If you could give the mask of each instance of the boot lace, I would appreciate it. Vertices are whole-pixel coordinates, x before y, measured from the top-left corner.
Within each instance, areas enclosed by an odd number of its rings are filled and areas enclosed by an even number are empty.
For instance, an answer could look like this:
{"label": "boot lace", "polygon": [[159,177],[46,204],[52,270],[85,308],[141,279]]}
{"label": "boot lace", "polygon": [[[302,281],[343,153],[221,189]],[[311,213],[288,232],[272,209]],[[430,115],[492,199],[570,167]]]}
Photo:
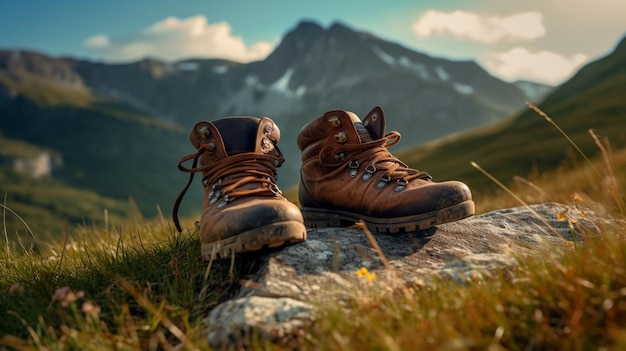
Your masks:
{"label": "boot lace", "polygon": [[[202,183],[206,186],[213,185],[209,196],[211,206],[216,203],[219,208],[234,200],[238,197],[254,196],[275,196],[282,194],[275,181],[277,169],[284,162],[284,158],[276,147],[278,155],[267,154],[243,153],[223,158],[208,165],[197,166],[198,161],[204,152],[211,152],[206,145],[202,145],[196,153],[185,156],[179,160],[178,169],[190,175],[189,180],[175,201],[173,209],[173,220],[177,230],[182,231],[178,217],[178,210],[183,197],[193,180],[195,173],[202,172]],[[193,159],[191,168],[187,168],[182,164]],[[257,184],[257,186],[244,186],[247,184]]]}
{"label": "boot lace", "polygon": [[[409,167],[388,151],[388,148],[398,143],[401,137],[400,133],[395,131],[391,131],[382,138],[374,141],[358,144],[350,144],[342,145],[339,149],[334,158],[341,160],[345,157],[349,157],[348,167],[350,170],[350,176],[354,178],[358,173],[359,167],[366,164],[365,172],[363,176],[363,180],[369,180],[375,172],[383,170],[378,187],[382,189],[387,183],[394,180],[397,182],[396,191],[402,191],[409,181],[416,179],[431,181],[432,177],[426,172],[416,170]],[[322,158],[321,163],[327,167],[338,167],[346,163],[333,163],[325,162]]]}

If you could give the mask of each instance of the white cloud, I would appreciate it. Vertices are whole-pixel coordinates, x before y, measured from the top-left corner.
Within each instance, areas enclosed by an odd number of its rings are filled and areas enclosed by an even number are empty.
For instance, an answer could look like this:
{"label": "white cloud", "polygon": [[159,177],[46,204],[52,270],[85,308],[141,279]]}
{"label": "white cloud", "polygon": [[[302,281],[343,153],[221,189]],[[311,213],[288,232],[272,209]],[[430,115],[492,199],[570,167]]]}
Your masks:
{"label": "white cloud", "polygon": [[545,50],[533,52],[521,47],[516,47],[504,52],[491,52],[486,54],[482,62],[488,70],[500,78],[512,81],[520,79],[532,80],[549,84],[560,84],[563,80],[568,78],[588,60],[588,56],[582,53],[566,56]]}
{"label": "white cloud", "polygon": [[233,36],[230,25],[225,22],[209,24],[205,16],[199,15],[183,19],[169,17],[145,29],[140,33],[134,34],[127,37],[110,37],[102,34],[91,37],[85,40],[84,45],[99,54],[105,59],[116,61],[126,61],[140,59],[148,56],[169,60],[177,60],[185,58],[198,57],[224,58],[242,62],[248,62],[263,59],[273,50],[274,44],[265,41],[259,42],[251,46],[247,46],[241,37]]}
{"label": "white cloud", "polygon": [[105,47],[109,45],[109,39],[107,36],[103,35],[99,35],[88,38],[85,42],[85,45],[92,48],[101,48]]}
{"label": "white cloud", "polygon": [[543,15],[538,12],[524,12],[509,16],[489,16],[463,11],[443,12],[435,10],[428,10],[412,23],[413,32],[419,37],[426,38],[436,34],[449,34],[456,38],[468,40],[486,44],[492,44],[504,41],[528,41],[543,37],[546,32],[543,22]]}

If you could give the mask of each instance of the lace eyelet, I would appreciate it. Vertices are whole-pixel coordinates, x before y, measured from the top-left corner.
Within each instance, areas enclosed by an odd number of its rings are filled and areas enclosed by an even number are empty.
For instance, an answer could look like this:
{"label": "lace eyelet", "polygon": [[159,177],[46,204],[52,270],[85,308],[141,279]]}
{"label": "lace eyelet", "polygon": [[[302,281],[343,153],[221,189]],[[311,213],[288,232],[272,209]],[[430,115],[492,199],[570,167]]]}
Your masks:
{"label": "lace eyelet", "polygon": [[377,185],[377,188],[381,190],[384,189],[387,184],[391,179],[391,178],[385,175],[384,175],[382,176],[381,176],[379,181]]}
{"label": "lace eyelet", "polygon": [[208,138],[210,135],[210,131],[208,127],[206,126],[202,126],[196,130],[202,139],[208,139]]}
{"label": "lace eyelet", "polygon": [[337,128],[341,126],[341,121],[339,117],[337,116],[333,116],[329,118],[328,121],[332,127]]}
{"label": "lace eyelet", "polygon": [[215,190],[219,188],[220,186],[221,188],[222,180],[220,177],[212,186],[212,190]]}
{"label": "lace eyelet", "polygon": [[213,192],[212,190],[208,197],[210,199],[209,204],[211,205],[215,204],[220,197],[222,193],[218,190],[214,190]]}
{"label": "lace eyelet", "polygon": [[365,172],[362,177],[363,182],[364,181],[367,181],[371,179],[372,175],[376,172],[377,168],[373,165],[368,165],[366,168]]}
{"label": "lace eyelet", "polygon": [[359,165],[358,161],[350,161],[349,166],[348,164],[349,170],[349,175],[351,178],[355,178],[358,174],[358,171]]}
{"label": "lace eyelet", "polygon": [[408,183],[409,182],[403,179],[399,179],[397,180],[397,184],[394,188],[394,191],[399,192],[405,189],[405,188]]}
{"label": "lace eyelet", "polygon": [[216,145],[213,143],[210,143],[206,144],[206,149],[208,153],[213,154],[216,152]]}
{"label": "lace eyelet", "polygon": [[230,197],[227,195],[225,195],[222,199],[222,201],[216,206],[218,209],[223,207],[228,204],[228,203],[233,201],[235,199],[234,197]]}
{"label": "lace eyelet", "polygon": [[347,155],[343,152],[339,152],[334,155],[334,157],[335,161],[340,162],[344,160],[346,156]]}
{"label": "lace eyelet", "polygon": [[337,143],[342,144],[346,143],[348,139],[347,133],[343,132],[340,132],[334,135],[334,139]]}
{"label": "lace eyelet", "polygon": [[282,195],[282,191],[276,185],[272,184],[268,186],[269,190],[275,195]]}
{"label": "lace eyelet", "polygon": [[269,138],[265,137],[264,136],[261,140],[261,148],[265,154],[273,150],[274,148]]}

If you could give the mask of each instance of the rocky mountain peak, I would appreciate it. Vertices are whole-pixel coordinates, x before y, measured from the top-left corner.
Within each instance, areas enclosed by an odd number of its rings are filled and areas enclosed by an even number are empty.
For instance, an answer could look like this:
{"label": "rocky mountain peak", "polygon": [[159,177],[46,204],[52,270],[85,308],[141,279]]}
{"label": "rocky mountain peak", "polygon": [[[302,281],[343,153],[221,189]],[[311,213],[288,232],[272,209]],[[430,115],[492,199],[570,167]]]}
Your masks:
{"label": "rocky mountain peak", "polygon": [[[211,120],[233,115],[269,116],[280,125],[285,137],[280,142],[286,158],[298,159],[298,151],[295,147],[295,136],[304,124],[328,110],[343,109],[362,115],[377,105],[383,106],[387,112],[389,129],[401,131],[404,141],[402,147],[425,143],[441,136],[488,124],[509,116],[528,99],[518,87],[493,77],[473,62],[461,62],[432,57],[338,22],[326,27],[311,21],[302,21],[286,33],[282,41],[265,60],[239,64],[223,60],[182,60],[176,63],[169,63],[149,58],[131,63],[111,64],[66,58],[58,59],[41,55],[22,56],[15,65],[24,67],[39,78],[82,82],[96,97],[124,103],[148,114],[171,120],[186,128],[201,119]],[[298,178],[298,163],[292,161],[281,168],[281,186],[295,184]],[[4,71],[2,64],[7,65],[13,52],[5,51],[0,56],[0,74]],[[10,101],[11,91],[4,89],[2,101]]]}
{"label": "rocky mountain peak", "polygon": [[298,39],[302,40],[309,41],[313,38],[318,37],[323,34],[325,30],[320,24],[314,21],[307,20],[303,20],[297,24],[295,28],[287,33],[283,39],[283,41],[287,41],[293,39]]}

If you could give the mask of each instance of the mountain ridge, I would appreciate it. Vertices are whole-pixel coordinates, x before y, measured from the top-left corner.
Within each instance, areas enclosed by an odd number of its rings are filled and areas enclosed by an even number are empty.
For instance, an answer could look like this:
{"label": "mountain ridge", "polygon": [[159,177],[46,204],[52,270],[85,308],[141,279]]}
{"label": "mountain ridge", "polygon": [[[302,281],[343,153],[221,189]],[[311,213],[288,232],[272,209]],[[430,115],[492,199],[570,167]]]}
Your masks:
{"label": "mountain ridge", "polygon": [[[71,58],[52,58],[47,62],[38,54],[7,52],[0,53],[0,72],[15,70],[21,59],[25,62],[38,62],[44,68],[22,63],[21,69],[50,80],[67,79],[63,84],[73,84],[78,91],[87,91],[91,95],[132,106],[139,111],[171,122],[184,129],[189,128],[199,120],[209,120],[235,115],[270,116],[283,130],[280,147],[284,149],[286,159],[295,161],[286,163],[281,170],[280,186],[289,186],[297,182],[299,157],[294,139],[302,125],[331,109],[345,109],[363,115],[376,105],[382,105],[391,117],[388,127],[403,132],[403,146],[422,144],[446,135],[490,124],[507,117],[522,107],[528,97],[521,88],[493,77],[473,61],[455,61],[433,57],[386,40],[368,32],[355,30],[342,23],[334,23],[326,28],[312,21],[302,21],[286,32],[281,42],[266,59],[245,64],[222,59],[187,59],[171,63],[149,58],[129,63],[108,64]],[[181,148],[187,141],[180,140]]]}
{"label": "mountain ridge", "polygon": [[[201,119],[209,120],[230,115],[270,116],[283,131],[279,145],[288,160],[279,171],[279,181],[283,189],[296,183],[300,162],[295,137],[303,124],[331,109],[349,109],[362,116],[375,105],[383,106],[388,116],[388,129],[401,131],[403,139],[399,147],[405,150],[443,136],[473,130],[502,121],[514,114],[526,99],[520,87],[494,78],[473,61],[454,61],[435,58],[338,23],[325,28],[315,23],[302,22],[287,32],[275,51],[265,60],[245,64],[219,59],[187,59],[169,63],[153,59],[112,65],[73,58],[47,58],[44,54],[33,53],[33,58],[20,66],[8,60],[27,57],[31,53],[0,50],[0,111],[11,111],[13,122],[25,119],[7,133],[7,118],[0,119],[0,130],[9,137],[17,137],[63,154],[66,170],[75,166],[73,175],[65,174],[60,178],[73,186],[94,190],[117,199],[135,198],[141,210],[149,216],[154,214],[157,203],[166,211],[185,179],[175,167],[180,156],[194,152],[186,137],[186,130]],[[88,144],[93,130],[101,132],[103,149],[66,145],[59,150],[58,143],[41,131],[58,134],[62,129],[59,123],[75,127],[81,144]],[[184,200],[182,215],[199,210],[201,193],[197,190]],[[100,120],[115,121],[115,132],[107,131],[109,127],[93,124]],[[89,176],[76,177],[88,166],[99,165]],[[55,88],[32,89],[38,79]],[[459,154],[474,148],[484,148],[494,143],[450,151]],[[72,167],[66,154],[69,149],[78,160]],[[121,186],[110,189],[111,178],[119,181]],[[445,168],[441,176],[452,177],[455,173]],[[45,124],[31,130],[28,121]],[[38,91],[43,100],[37,100],[31,92]],[[125,171],[132,173],[127,179],[118,175]],[[71,97],[71,91],[83,98]],[[91,159],[80,154],[90,152]]]}
{"label": "mountain ridge", "polygon": [[[542,173],[556,169],[565,162],[580,162],[581,157],[555,128],[533,110],[528,108],[494,125],[458,135],[426,145],[403,149],[399,156],[414,168],[424,167],[435,175],[456,179],[462,179],[470,184],[473,189],[484,191],[495,188],[495,184],[471,166],[470,161],[476,162],[505,184],[510,182],[514,176],[525,177],[534,172]],[[626,147],[626,135],[622,132],[626,127],[626,101],[622,98],[626,87],[626,36],[612,52],[586,65],[567,81],[555,89],[543,100],[537,104],[578,146],[589,158],[599,154],[600,150],[589,133],[592,128],[600,139],[610,142],[611,148],[620,149]],[[447,163],[439,162],[445,156]]]}

